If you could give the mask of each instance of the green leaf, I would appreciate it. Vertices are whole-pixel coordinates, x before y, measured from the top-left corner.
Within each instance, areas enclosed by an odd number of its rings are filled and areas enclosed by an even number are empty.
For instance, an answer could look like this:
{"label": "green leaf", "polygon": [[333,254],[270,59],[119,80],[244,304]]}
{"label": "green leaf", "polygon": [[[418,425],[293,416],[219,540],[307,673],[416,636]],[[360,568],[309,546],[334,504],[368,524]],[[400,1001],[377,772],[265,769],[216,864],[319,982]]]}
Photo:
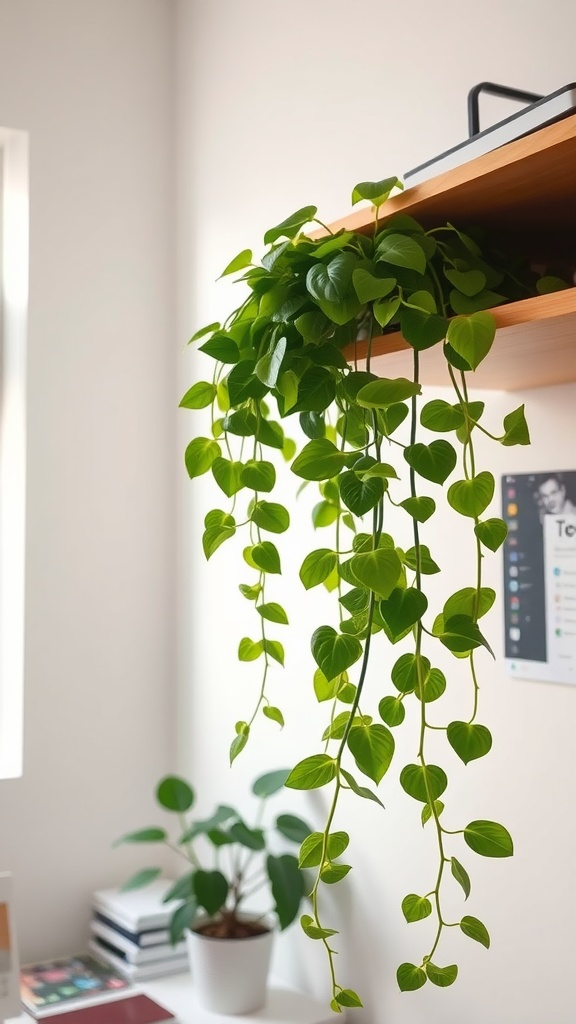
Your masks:
{"label": "green leaf", "polygon": [[407,922],[410,923],[424,919],[432,914],[432,906],[430,900],[426,897],[420,897],[415,894],[409,894],[402,900],[402,911]]}
{"label": "green leaf", "polygon": [[220,276],[221,278],[231,274],[235,273],[248,267],[252,264],[253,256],[251,249],[244,249],[234,259],[230,261]]}
{"label": "green leaf", "polygon": [[360,517],[375,507],[381,499],[384,492],[384,485],[381,479],[376,478],[360,479],[354,469],[340,475],[339,479],[340,495],[345,506],[356,516]]}
{"label": "green leaf", "polygon": [[443,673],[437,668],[431,668],[423,683],[422,694],[418,687],[415,691],[415,696],[426,703],[430,703],[440,698],[446,690],[446,679]]}
{"label": "green leaf", "polygon": [[299,417],[299,421],[303,432],[309,439],[314,440],[324,438],[326,434],[326,425],[324,413],[310,412],[302,412]]}
{"label": "green leaf", "polygon": [[389,406],[396,404],[421,393],[421,385],[406,378],[389,379],[381,378],[370,382],[361,387],[356,396],[356,401],[361,407],[369,409],[385,409]]}
{"label": "green leaf", "polygon": [[353,271],[352,280],[359,301],[363,304],[385,297],[392,291],[396,284],[396,278],[379,278],[364,269],[360,268]]}
{"label": "green leaf", "polygon": [[490,948],[490,936],[484,924],[477,918],[470,916],[464,916],[460,922],[460,930],[467,936],[482,944],[486,948]]}
{"label": "green leaf", "polygon": [[300,209],[292,214],[279,224],[268,230],[264,236],[264,245],[272,244],[280,238],[284,237],[290,240],[294,239],[303,227],[315,218],[317,211],[317,207],[313,206],[309,206]]}
{"label": "green leaf", "polygon": [[442,433],[456,429],[464,423],[464,415],[461,409],[457,406],[451,405],[447,402],[443,400],[434,400],[429,402],[422,408],[420,416],[420,422],[425,428]]}
{"label": "green leaf", "polygon": [[336,1003],[340,1006],[349,1007],[362,1007],[363,1005],[357,993],[351,989],[342,989],[336,994],[335,999]]}
{"label": "green leaf", "polygon": [[156,790],[156,798],[159,804],[167,810],[182,813],[186,812],[193,806],[195,799],[195,795],[193,790],[185,779],[171,775],[162,779]]}
{"label": "green leaf", "polygon": [[429,446],[419,443],[411,445],[404,449],[404,457],[407,462],[418,474],[426,479],[442,485],[455,467],[457,460],[456,452],[452,445],[443,439],[433,440]]}
{"label": "green leaf", "polygon": [[238,345],[234,339],[226,334],[222,333],[217,333],[200,347],[199,350],[219,362],[230,364],[237,364],[240,359],[240,351]]}
{"label": "green leaf", "polygon": [[150,827],[131,832],[120,837],[114,842],[114,846],[124,843],[141,843],[139,842],[149,843],[164,842],[168,837],[165,829],[154,827]]}
{"label": "green leaf", "polygon": [[289,854],[285,854],[278,856],[268,855],[266,862],[267,871],[271,886],[272,896],[274,900],[274,910],[278,918],[280,930],[283,930],[294,921],[298,914],[305,889],[304,877],[300,871],[296,857]]}
{"label": "green leaf", "polygon": [[236,723],[236,735],[230,746],[229,756],[230,764],[232,764],[235,759],[245,747],[249,738],[250,730],[249,724],[243,721],[241,721]]}
{"label": "green leaf", "polygon": [[486,276],[479,270],[460,271],[453,269],[444,269],[444,275],[454,287],[465,295],[471,297],[484,290],[486,286]]}
{"label": "green leaf", "polygon": [[273,388],[276,386],[282,363],[286,351],[287,341],[285,337],[281,337],[276,341],[272,343],[270,349],[257,361],[254,371],[259,380],[269,388]]}
{"label": "green leaf", "polygon": [[187,447],[185,454],[185,463],[188,474],[191,478],[197,477],[207,472],[211,468],[213,461],[221,455],[221,449],[218,443],[214,440],[202,437],[195,438]]}
{"label": "green leaf", "polygon": [[394,643],[404,635],[408,629],[421,619],[428,606],[428,600],[422,592],[414,587],[407,588],[397,587],[391,593],[388,599],[380,601],[379,608],[380,614],[387,627],[387,632],[392,643]]}
{"label": "green leaf", "polygon": [[241,471],[241,484],[255,491],[269,492],[273,489],[276,479],[276,473],[273,463],[266,461],[248,460],[244,465]]}
{"label": "green leaf", "polygon": [[276,829],[286,838],[292,841],[300,844],[310,835],[312,830],[308,824],[300,818],[291,814],[282,814],[276,820]]}
{"label": "green leaf", "polygon": [[217,390],[216,385],[207,382],[201,381],[192,386],[186,393],[179,403],[179,407],[190,409],[201,409],[210,405],[216,396]]}
{"label": "green leaf", "polygon": [[277,574],[281,573],[281,567],[279,554],[274,544],[268,541],[264,541],[255,545],[250,549],[251,553],[251,557],[255,565],[263,571],[272,574]]}
{"label": "green leaf", "polygon": [[490,732],[484,725],[454,721],[447,726],[447,737],[450,744],[456,753],[465,764],[484,756],[489,752],[492,746],[492,737]]}
{"label": "green leaf", "polygon": [[215,322],[200,329],[190,338],[189,344],[209,334],[213,334],[215,331],[219,330],[221,326],[219,322]]}
{"label": "green leaf", "polygon": [[288,413],[295,405],[298,399],[298,392],[299,378],[295,372],[291,370],[286,370],[279,375],[276,385],[278,392],[283,396],[284,402],[284,414]]}
{"label": "green leaf", "polygon": [[275,602],[270,602],[259,605],[256,609],[259,614],[265,619],[276,623],[288,625],[288,618],[286,613],[281,605]]}
{"label": "green leaf", "polygon": [[326,884],[334,884],[342,880],[348,874],[351,869],[351,865],[326,863],[322,865],[320,872],[320,879]]}
{"label": "green leaf", "polygon": [[421,655],[406,653],[399,658],[392,668],[391,677],[393,684],[400,692],[405,694],[413,692],[419,688],[420,683],[424,684],[430,672],[430,661]]}
{"label": "green leaf", "polygon": [[234,518],[230,515],[220,510],[213,510],[205,517],[205,522],[206,528],[202,537],[202,545],[205,556],[208,560],[219,546],[235,534],[236,527]]}
{"label": "green leaf", "polygon": [[398,296],[376,301],[373,306],[373,315],[382,328],[386,327],[396,316],[401,305],[401,298]]}
{"label": "green leaf", "polygon": [[451,507],[459,514],[473,518],[478,518],[485,510],[492,500],[494,493],[495,482],[492,473],[484,471],[469,479],[456,481],[448,487],[447,499]]}
{"label": "green leaf", "polygon": [[276,793],[284,788],[287,779],[290,773],[290,769],[278,769],[271,772],[268,772],[258,777],[254,782],[252,786],[252,791],[254,795],[260,798],[266,798]]}
{"label": "green leaf", "polygon": [[358,266],[358,258],[351,253],[344,252],[336,254],[327,264],[321,263],[316,264],[309,269],[306,278],[306,285],[309,292],[326,315],[337,324],[342,325],[355,317],[362,307],[354,290],[352,279],[353,272]]}
{"label": "green leaf", "polygon": [[455,857],[451,857],[451,872],[456,881],[458,882],[464,892],[466,900],[469,897],[471,889],[471,885],[469,876],[467,872],[460,862]]}
{"label": "green leaf", "polygon": [[380,702],[378,708],[380,716],[387,725],[392,727],[400,725],[404,721],[405,715],[405,710],[402,702],[399,698],[395,698],[391,696],[385,696]]}
{"label": "green leaf", "polygon": [[228,460],[218,456],[214,461],[211,466],[213,477],[218,485],[227,497],[231,497],[240,490],[243,485],[241,479],[242,463]]}
{"label": "green leaf", "polygon": [[446,337],[448,322],[446,318],[436,313],[431,313],[405,305],[400,312],[400,327],[403,338],[417,351],[423,351],[436,345]]}
{"label": "green leaf", "polygon": [[536,289],[539,294],[549,294],[572,286],[559,277],[551,275],[545,275],[536,281]]}
{"label": "green leaf", "polygon": [[[429,803],[426,803],[422,809],[421,815],[422,827],[433,817],[433,812]],[[438,818],[442,813],[445,806],[441,800],[434,800],[432,804]]]}
{"label": "green leaf", "polygon": [[182,905],[176,908],[169,923],[169,931],[171,944],[175,945],[184,938],[187,931],[192,925],[197,912],[197,902],[191,894]]}
{"label": "green leaf", "polygon": [[250,517],[252,522],[261,529],[278,534],[284,532],[288,529],[290,524],[289,513],[285,507],[277,503],[273,503],[262,500],[257,502],[254,506]]}
{"label": "green leaf", "polygon": [[307,344],[320,344],[332,328],[332,324],[321,310],[315,309],[302,314],[294,321],[294,325]]}
{"label": "green leaf", "polygon": [[130,891],[140,888],[148,884],[162,875],[162,869],[158,868],[146,868],[138,871],[125,882],[121,888],[123,892]]}
{"label": "green leaf", "polygon": [[472,619],[465,615],[456,615],[445,621],[443,630],[439,635],[440,640],[452,653],[467,653],[482,645],[494,656],[493,652],[478,626]]}
{"label": "green leaf", "polygon": [[311,640],[311,648],[313,656],[318,666],[328,680],[334,679],[359,659],[362,654],[362,644],[354,638],[346,635],[338,634],[334,628],[329,626],[321,626],[314,631]]}
{"label": "green leaf", "polygon": [[368,725],[353,726],[348,735],[347,744],[355,759],[357,767],[377,784],[380,782],[390,765],[395,750],[395,742],[391,732],[384,725],[372,724]]}
{"label": "green leaf", "polygon": [[[324,841],[324,833],[318,832],[313,832],[303,841],[300,852],[299,861],[300,868],[316,867],[321,864]],[[349,844],[349,835],[343,831],[338,832],[329,833],[326,848],[326,856],[330,861],[338,858],[347,848]]]}
{"label": "green leaf", "polygon": [[379,259],[389,264],[414,270],[423,275],[426,269],[426,258],[423,248],[414,237],[393,233],[382,238],[377,247],[377,254]]}
{"label": "green leaf", "polygon": [[457,316],[450,320],[447,333],[447,340],[453,349],[475,370],[491,349],[494,340],[496,329],[494,318],[488,312],[473,312],[468,316]]}
{"label": "green leaf", "polygon": [[418,553],[414,546],[404,553],[404,563],[415,572],[419,565],[420,573],[426,575],[432,575],[440,572],[440,568],[430,555],[429,549],[425,544],[420,544]]}
{"label": "green leaf", "polygon": [[460,314],[465,316],[474,315],[479,311],[484,311],[496,306],[507,300],[506,297],[489,289],[485,289],[478,293],[473,297],[467,297],[456,289],[452,289],[449,296],[450,304],[456,314]]}
{"label": "green leaf", "polygon": [[308,590],[324,582],[330,575],[338,563],[338,558],[337,553],[329,549],[317,549],[306,556],[300,569],[299,575],[304,587]]}
{"label": "green leaf", "polygon": [[524,404],[504,417],[504,424],[505,434],[500,440],[501,444],[505,446],[524,445],[531,444],[528,426],[526,422],[524,410]]}
{"label": "green leaf", "polygon": [[240,640],[238,651],[238,660],[245,662],[249,662],[257,659],[263,652],[263,640],[254,641],[249,638],[245,637]]}
{"label": "green leaf", "polygon": [[422,523],[428,520],[434,512],[436,508],[436,503],[432,498],[425,496],[414,496],[403,500],[399,505],[409,513],[410,516],[418,522]]}
{"label": "green leaf", "polygon": [[266,385],[259,380],[255,373],[255,364],[252,360],[244,359],[231,369],[227,378],[230,406],[237,409],[243,402],[249,399],[260,399],[267,393]]}
{"label": "green leaf", "polygon": [[464,830],[464,840],[472,850],[480,855],[488,857],[508,857],[513,855],[513,841],[505,827],[495,822],[484,820],[477,820],[470,823]]}
{"label": "green leaf", "polygon": [[377,795],[367,788],[358,784],[357,782],[351,774],[345,770],[341,768],[340,773],[354,794],[364,799],[367,799],[377,803],[384,809],[384,805]]}
{"label": "green leaf", "polygon": [[337,449],[333,442],[325,438],[321,438],[307,443],[290,467],[294,473],[304,479],[317,481],[329,479],[338,474],[346,463],[347,455]]}
{"label": "green leaf", "polygon": [[443,613],[445,621],[456,615],[465,615],[475,620],[481,617],[489,611],[495,601],[496,593],[492,588],[482,587],[479,592],[473,587],[462,589],[454,593],[444,604]]}
{"label": "green leaf", "polygon": [[241,437],[254,436],[258,426],[258,422],[256,416],[247,408],[241,408],[240,410],[227,413],[222,422],[222,426],[224,431]]}
{"label": "green leaf", "polygon": [[426,964],[426,971],[428,979],[435,985],[441,987],[448,987],[454,983],[458,974],[458,969],[457,965],[452,965],[440,968],[429,961]]}
{"label": "green leaf", "polygon": [[483,545],[495,552],[500,547],[507,537],[508,528],[505,522],[498,518],[492,518],[475,524],[474,532]]}
{"label": "green leaf", "polygon": [[326,501],[321,501],[315,505],[312,511],[312,522],[315,529],[326,527],[332,525],[338,519],[339,511],[337,506],[331,504]]}
{"label": "green leaf", "polygon": [[373,479],[373,478],[385,480],[394,479],[399,479],[396,469],[389,464],[376,462],[368,466],[364,467],[364,462],[366,461],[366,456],[354,464],[354,471],[362,480]]}
{"label": "green leaf", "polygon": [[422,802],[427,803],[440,797],[447,787],[448,782],[446,774],[440,766],[430,765],[420,765],[413,764],[403,767],[400,776],[400,783],[405,792],[414,799]]}
{"label": "green leaf", "polygon": [[219,871],[206,871],[199,868],[195,873],[193,879],[194,892],[198,903],[206,912],[209,916],[213,916],[225,903],[229,890],[228,882],[223,874]]}
{"label": "green leaf", "polygon": [[320,754],[311,756],[301,761],[293,768],[288,777],[285,784],[288,788],[303,790],[308,790],[322,787],[332,781],[336,776],[337,767],[335,759],[325,754]]}
{"label": "green leaf", "polygon": [[395,177],[389,177],[379,181],[373,182],[362,182],[356,185],[352,191],[351,204],[353,205],[362,200],[366,200],[370,202],[378,209],[388,198],[394,187],[401,190],[405,187],[399,178]]}
{"label": "green leaf", "polygon": [[262,851],[265,847],[264,833],[262,829],[254,828],[250,828],[243,822],[239,820],[235,822],[230,826],[229,833],[233,841],[251,850],[258,851]]}
{"label": "green leaf", "polygon": [[397,979],[398,985],[401,991],[414,991],[420,988],[426,983],[427,979],[426,973],[422,968],[410,963],[402,963],[397,970]]}
{"label": "green leaf", "polygon": [[339,933],[334,929],[324,928],[315,924],[313,918],[309,915],[303,915],[300,919],[300,923],[303,930],[308,937],[315,940],[328,938]]}
{"label": "green leaf", "polygon": [[285,723],[283,714],[280,709],[274,706],[270,705],[265,705],[262,710],[265,717],[275,722],[283,727]]}
{"label": "green leaf", "polygon": [[354,555],[350,561],[350,569],[358,583],[370,590],[380,597],[386,600],[390,596],[400,577],[402,570],[402,565],[396,550],[389,548],[379,548],[379,549]]}

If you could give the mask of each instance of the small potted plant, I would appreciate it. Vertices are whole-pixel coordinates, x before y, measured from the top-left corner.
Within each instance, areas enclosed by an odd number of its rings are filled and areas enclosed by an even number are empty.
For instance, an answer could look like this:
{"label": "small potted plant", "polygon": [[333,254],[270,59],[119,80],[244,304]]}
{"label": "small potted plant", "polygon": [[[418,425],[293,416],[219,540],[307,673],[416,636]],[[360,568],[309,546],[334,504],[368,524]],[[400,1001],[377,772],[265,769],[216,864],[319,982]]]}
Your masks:
{"label": "small potted plant", "polygon": [[[162,843],[186,859],[187,869],[166,895],[165,902],[174,901],[175,909],[170,924],[171,938],[174,944],[186,934],[197,999],[209,1011],[223,1013],[249,1013],[264,1005],[275,918],[281,931],[297,918],[305,892],[305,878],[294,853],[271,852],[277,840],[301,844],[312,832],[300,817],[285,813],[277,816],[273,825],[265,828],[262,822],[266,800],[283,788],[289,770],[277,770],[258,777],[253,784],[252,793],[261,800],[254,824],[248,825],[233,807],[220,804],[209,817],[194,820],[189,813],[195,802],[195,793],[187,781],[177,776],[167,776],[157,785],[156,798],[161,808],[178,816],[179,832],[174,838],[162,827],[150,827],[123,835],[116,843]],[[125,883],[123,889],[133,889],[147,884],[162,873],[159,867],[140,870]],[[247,908],[251,897],[268,885],[273,904],[269,912],[251,911]]]}

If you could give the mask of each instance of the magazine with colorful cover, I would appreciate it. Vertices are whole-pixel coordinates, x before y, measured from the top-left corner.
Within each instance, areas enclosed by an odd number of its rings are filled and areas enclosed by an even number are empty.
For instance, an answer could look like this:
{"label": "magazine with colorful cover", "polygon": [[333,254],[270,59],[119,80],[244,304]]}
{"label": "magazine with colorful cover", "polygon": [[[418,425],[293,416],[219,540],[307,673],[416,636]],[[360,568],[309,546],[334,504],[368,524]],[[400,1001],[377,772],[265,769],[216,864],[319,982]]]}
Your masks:
{"label": "magazine with colorful cover", "polygon": [[103,962],[88,954],[72,956],[25,965],[20,968],[20,988],[23,1007],[36,1018],[47,1016],[72,1007],[96,1004],[108,999],[125,995],[132,984],[111,965]]}

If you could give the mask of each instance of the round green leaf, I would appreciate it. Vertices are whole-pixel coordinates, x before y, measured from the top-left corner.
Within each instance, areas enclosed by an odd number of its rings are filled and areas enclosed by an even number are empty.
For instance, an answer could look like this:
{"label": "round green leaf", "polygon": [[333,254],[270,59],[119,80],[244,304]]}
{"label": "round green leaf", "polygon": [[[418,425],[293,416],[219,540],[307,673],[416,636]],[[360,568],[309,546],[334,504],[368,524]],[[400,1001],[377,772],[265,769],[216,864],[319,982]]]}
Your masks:
{"label": "round green leaf", "polygon": [[318,549],[308,554],[305,558],[302,564],[299,575],[304,586],[307,590],[322,583],[327,579],[338,564],[338,558],[337,553],[329,549]]}
{"label": "round green leaf", "polygon": [[452,508],[462,515],[477,519],[484,511],[493,499],[495,482],[493,475],[484,470],[471,479],[455,481],[448,489],[447,498]]}
{"label": "round green leaf", "polygon": [[159,784],[156,791],[156,798],[162,807],[168,810],[183,813],[190,809],[194,802],[195,796],[193,791],[189,784],[182,778],[175,776],[166,776]]}
{"label": "round green leaf", "polygon": [[495,822],[483,820],[478,820],[470,823],[464,830],[464,840],[472,850],[480,855],[488,857],[508,857],[513,855],[513,841],[505,827]]}
{"label": "round green leaf", "polygon": [[410,923],[424,919],[432,914],[432,906],[430,900],[426,897],[420,897],[415,894],[409,894],[402,900],[402,911],[407,922]]}
{"label": "round green leaf", "polygon": [[239,643],[238,652],[238,660],[245,662],[249,662],[257,659],[262,654],[264,649],[262,640],[254,641],[247,637],[243,637]]}
{"label": "round green leaf", "polygon": [[448,987],[454,983],[458,974],[458,969],[457,965],[452,965],[445,967],[438,967],[429,961],[426,963],[426,971],[428,979],[435,985],[441,987]]}
{"label": "round green leaf", "polygon": [[413,469],[421,476],[433,482],[443,484],[455,467],[457,460],[456,452],[452,445],[443,439],[433,441],[429,446],[419,442],[404,449],[404,458]]}
{"label": "round green leaf", "polygon": [[320,879],[326,884],[334,884],[342,880],[348,874],[351,869],[351,865],[326,863],[320,868]]}
{"label": "round green leaf", "polygon": [[397,979],[398,985],[401,991],[414,991],[420,988],[426,983],[427,977],[425,972],[422,968],[410,963],[402,963],[397,970]]}
{"label": "round green leaf", "polygon": [[443,400],[434,400],[429,402],[422,408],[420,416],[420,422],[425,428],[443,433],[448,431],[455,430],[464,423],[464,416],[461,409]]}
{"label": "round green leaf", "polygon": [[310,756],[301,761],[293,768],[284,784],[289,788],[305,790],[319,788],[331,782],[336,776],[337,769],[335,759],[325,754],[319,754]]}
{"label": "round green leaf", "polygon": [[412,518],[418,522],[422,523],[428,520],[434,512],[436,507],[436,503],[432,498],[425,496],[414,496],[403,500],[399,505],[406,510]]}
{"label": "round green leaf", "polygon": [[426,269],[426,256],[422,247],[414,237],[393,233],[385,236],[378,244],[377,253],[380,260],[392,265],[414,270],[423,275]]}
{"label": "round green leaf", "polygon": [[185,454],[185,463],[188,474],[190,478],[194,478],[204,474],[210,469],[214,460],[221,455],[221,449],[219,444],[214,440],[202,437],[195,438],[187,447]]}
{"label": "round green leaf", "polygon": [[241,484],[256,491],[269,492],[273,489],[276,478],[276,472],[273,464],[266,461],[248,460],[243,467],[241,471]]}
{"label": "round green leaf", "polygon": [[280,559],[278,552],[274,544],[268,541],[264,541],[253,546],[250,552],[251,557],[256,567],[267,573],[274,574],[278,574],[281,572]]}
{"label": "round green leaf", "polygon": [[272,795],[284,788],[287,779],[290,773],[290,769],[278,769],[260,776],[253,782],[252,791],[257,797],[264,798]]}
{"label": "round green leaf", "polygon": [[324,438],[309,441],[292,463],[291,469],[298,476],[306,480],[326,480],[338,475],[346,463],[347,455],[339,450],[331,441]]}
{"label": "round green leaf", "polygon": [[362,654],[362,646],[359,641],[352,637],[339,634],[331,626],[322,626],[315,630],[311,639],[311,648],[313,656],[318,666],[329,681],[339,675],[358,660]]}
{"label": "round green leaf", "polygon": [[[324,834],[320,832],[314,832],[307,836],[302,844],[299,857],[299,864],[301,868],[314,867],[318,866],[321,862],[322,858],[322,851],[324,843]],[[327,844],[326,854],[329,860],[333,860],[340,856],[345,851],[349,844],[349,835],[345,832],[335,832],[329,834]]]}
{"label": "round green leaf", "polygon": [[300,844],[310,835],[312,830],[308,824],[300,818],[291,814],[281,814],[276,820],[276,829],[286,838],[292,841]]}
{"label": "round green leaf", "polygon": [[417,309],[405,305],[401,310],[400,319],[400,325],[402,336],[415,351],[423,351],[436,345],[446,337],[448,322],[444,317],[434,312],[430,313],[421,309]]}
{"label": "round green leaf", "polygon": [[395,741],[389,730],[384,725],[372,724],[368,725],[353,726],[350,730],[347,741],[349,748],[355,759],[357,767],[377,784],[379,783],[389,767],[392,759],[395,747]]}
{"label": "round green leaf", "polygon": [[494,318],[487,312],[473,312],[468,316],[456,316],[449,323],[447,335],[447,340],[453,349],[475,370],[491,349],[494,340],[496,329]]}
{"label": "round green leaf", "polygon": [[413,692],[418,689],[420,684],[425,684],[430,671],[430,660],[420,655],[406,653],[399,658],[392,668],[391,677],[393,684],[400,692],[405,694]]}
{"label": "round green leaf", "polygon": [[484,924],[476,918],[471,916],[464,916],[460,922],[460,928],[463,933],[469,937],[482,944],[486,948],[490,948],[490,936]]}
{"label": "round green leaf", "polygon": [[350,561],[350,569],[356,581],[385,600],[390,596],[400,577],[402,570],[402,564],[396,551],[391,548],[378,548],[380,549],[354,555]]}
{"label": "round green leaf", "polygon": [[484,725],[454,721],[447,726],[447,737],[450,744],[462,761],[466,764],[475,759],[483,757],[490,751],[492,744],[492,737],[490,732]]}
{"label": "round green leaf", "polygon": [[492,518],[475,524],[474,532],[483,545],[495,552],[502,544],[507,536],[508,528],[505,522],[498,518]]}
{"label": "round green leaf", "polygon": [[399,698],[395,698],[391,696],[386,696],[379,703],[378,708],[380,716],[387,725],[392,727],[400,725],[404,721],[405,715],[405,710],[402,702]]}
{"label": "round green leaf", "polygon": [[228,460],[221,457],[214,460],[211,467],[212,473],[216,482],[223,492],[229,497],[231,497],[240,490],[243,485],[241,479],[242,463]]}
{"label": "round green leaf", "polygon": [[268,502],[263,500],[256,503],[252,509],[251,520],[261,529],[278,534],[284,532],[289,528],[290,522],[289,513],[285,507],[277,503]]}
{"label": "round green leaf", "polygon": [[434,765],[420,765],[412,764],[404,767],[400,775],[400,782],[402,787],[408,795],[417,800],[425,803],[438,798],[446,789],[448,782],[447,777],[442,768]]}
{"label": "round green leaf", "polygon": [[418,687],[415,691],[415,696],[419,699],[423,699],[425,703],[430,703],[440,698],[444,693],[446,689],[446,679],[443,673],[438,668],[431,668],[423,682],[422,694]]}

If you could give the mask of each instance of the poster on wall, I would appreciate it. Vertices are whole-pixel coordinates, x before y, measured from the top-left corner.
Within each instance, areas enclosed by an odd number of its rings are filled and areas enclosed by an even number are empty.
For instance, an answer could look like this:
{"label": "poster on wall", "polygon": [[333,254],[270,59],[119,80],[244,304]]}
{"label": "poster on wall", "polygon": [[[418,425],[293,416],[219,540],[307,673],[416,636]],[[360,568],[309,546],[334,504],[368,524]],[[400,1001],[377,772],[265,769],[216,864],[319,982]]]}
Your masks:
{"label": "poster on wall", "polygon": [[507,672],[516,678],[576,685],[576,471],[531,473],[502,476],[502,497],[503,517],[509,528],[504,548],[504,596],[505,654]]}

